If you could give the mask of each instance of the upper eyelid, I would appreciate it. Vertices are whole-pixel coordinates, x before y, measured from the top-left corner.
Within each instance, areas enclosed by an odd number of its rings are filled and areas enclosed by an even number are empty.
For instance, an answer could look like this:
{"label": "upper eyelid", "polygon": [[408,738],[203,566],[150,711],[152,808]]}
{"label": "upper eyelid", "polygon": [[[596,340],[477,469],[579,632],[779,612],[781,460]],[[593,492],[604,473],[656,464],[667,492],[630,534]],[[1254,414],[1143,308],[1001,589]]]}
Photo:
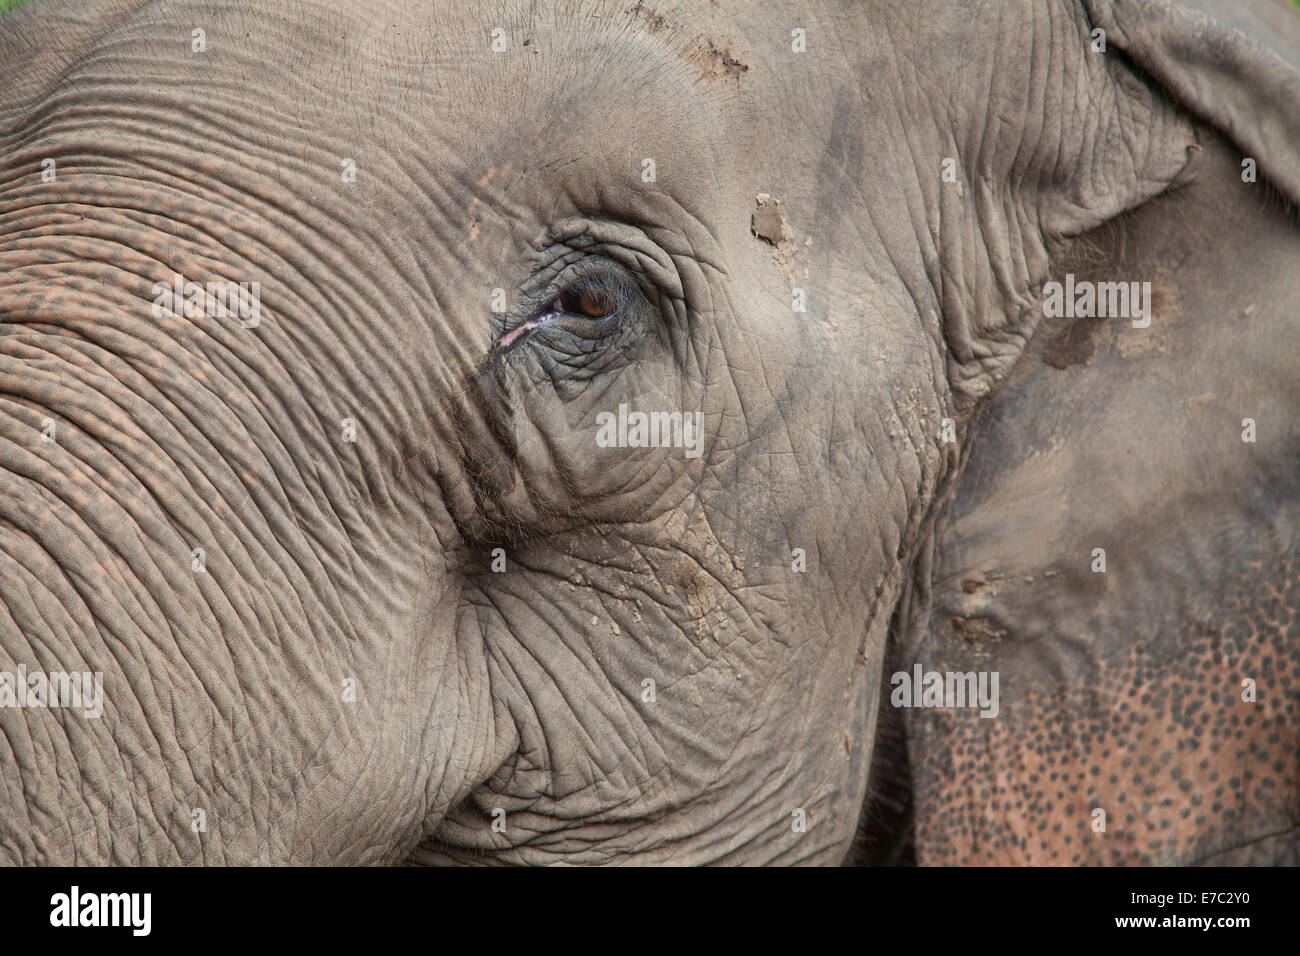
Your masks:
{"label": "upper eyelid", "polygon": [[525,292],[521,294],[528,315],[535,315],[547,309],[566,292],[583,282],[597,282],[604,277],[611,280],[600,284],[614,299],[615,307],[610,314],[624,311],[631,303],[638,284],[632,276],[620,276],[617,271],[627,268],[609,259],[597,262],[598,256],[582,256],[567,264],[551,277],[534,293]]}
{"label": "upper eyelid", "polygon": [[[562,253],[554,256],[556,261],[588,257],[599,257],[623,269],[651,302],[661,295],[676,301],[684,300],[685,292],[676,257],[681,251],[675,253],[661,243],[644,227],[608,218],[581,216],[548,225],[538,238],[534,247],[539,257],[546,257],[546,250],[563,249]],[[717,265],[708,258],[700,262],[720,272]]]}
{"label": "upper eyelid", "polygon": [[580,276],[563,286],[554,301],[558,301],[567,294],[575,292],[581,293],[591,288],[598,288],[607,295],[610,301],[610,308],[603,318],[626,312],[631,306],[637,290],[635,284],[615,277],[613,281],[602,281],[605,276]]}

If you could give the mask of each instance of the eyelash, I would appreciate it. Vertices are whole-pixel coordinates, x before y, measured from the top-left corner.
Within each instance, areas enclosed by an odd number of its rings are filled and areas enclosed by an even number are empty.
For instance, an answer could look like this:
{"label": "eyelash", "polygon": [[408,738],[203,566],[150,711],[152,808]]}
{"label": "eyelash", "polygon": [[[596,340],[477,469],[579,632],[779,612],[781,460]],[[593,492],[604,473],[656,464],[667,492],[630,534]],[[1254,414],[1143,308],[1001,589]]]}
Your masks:
{"label": "eyelash", "polygon": [[616,317],[626,311],[630,298],[618,284],[604,281],[602,276],[586,276],[570,282],[549,302],[548,311],[583,317],[595,321],[600,321]]}
{"label": "eyelash", "polygon": [[531,310],[531,316],[512,328],[502,330],[493,346],[494,351],[508,348],[523,336],[556,319],[574,317],[591,323],[598,329],[617,326],[631,309],[636,291],[631,282],[612,272],[611,266],[592,260],[588,260],[579,266],[587,274],[579,274],[558,287],[559,291],[545,299],[535,300],[546,303]]}

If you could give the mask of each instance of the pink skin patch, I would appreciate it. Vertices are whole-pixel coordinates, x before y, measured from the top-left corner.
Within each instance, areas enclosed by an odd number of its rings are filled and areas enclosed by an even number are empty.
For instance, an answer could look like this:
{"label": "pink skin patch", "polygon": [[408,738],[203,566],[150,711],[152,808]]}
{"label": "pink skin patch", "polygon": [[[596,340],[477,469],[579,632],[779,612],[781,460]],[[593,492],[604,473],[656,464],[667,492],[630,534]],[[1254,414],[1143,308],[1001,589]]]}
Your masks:
{"label": "pink skin patch", "polygon": [[504,334],[495,344],[495,348],[499,349],[507,347],[522,336],[527,332],[537,327],[542,323],[538,320],[529,320]]}
{"label": "pink skin patch", "polygon": [[494,350],[505,349],[528,332],[541,326],[561,314],[558,310],[553,309],[543,314],[528,320],[506,333],[494,343]]}

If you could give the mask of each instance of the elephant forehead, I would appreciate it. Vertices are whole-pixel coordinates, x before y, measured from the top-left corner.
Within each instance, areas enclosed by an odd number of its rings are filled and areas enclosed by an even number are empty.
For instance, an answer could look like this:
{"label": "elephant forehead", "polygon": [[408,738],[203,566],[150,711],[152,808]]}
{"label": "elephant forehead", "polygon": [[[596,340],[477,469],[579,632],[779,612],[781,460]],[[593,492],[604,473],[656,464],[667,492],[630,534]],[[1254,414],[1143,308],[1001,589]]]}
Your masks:
{"label": "elephant forehead", "polygon": [[575,146],[596,155],[617,143],[621,164],[632,163],[623,146],[635,140],[666,153],[717,135],[725,101],[733,99],[746,66],[707,36],[706,26],[657,15],[642,4],[573,3],[337,2],[290,3],[263,0],[253,3],[176,2],[124,18],[99,45],[82,78],[117,81],[128,62],[136,93],[178,88],[199,94],[186,111],[204,114],[229,106],[265,105],[260,121],[279,132],[290,129],[390,151],[450,149],[466,163],[473,180],[504,167],[502,156],[514,157],[516,167]]}
{"label": "elephant forehead", "polygon": [[[165,142],[163,173],[192,169],[243,185],[274,178],[291,201],[328,202],[340,218],[358,222],[383,217],[385,238],[473,253],[477,269],[499,277],[518,271],[520,250],[548,221],[588,211],[642,222],[672,220],[682,206],[706,220],[726,199],[719,194],[717,169],[747,151],[735,134],[743,128],[739,79],[747,70],[699,24],[668,20],[642,6],[592,4],[288,3],[261,0],[252,4],[180,2],[124,16],[73,70],[72,92],[60,101],[67,110],[94,109],[96,133],[130,155]],[[52,131],[59,142],[85,133],[85,123]]]}
{"label": "elephant forehead", "polygon": [[504,13],[458,5],[454,27],[439,18],[423,20],[414,28],[426,38],[418,52],[387,37],[388,51],[374,61],[362,92],[379,100],[378,111],[406,108],[392,93],[392,72],[401,73],[420,103],[406,122],[395,123],[376,138],[395,154],[422,151],[434,175],[462,180],[466,192],[494,200],[508,216],[519,217],[519,204],[536,207],[537,216],[562,214],[566,199],[579,209],[623,204],[627,189],[702,196],[714,172],[731,113],[724,107],[736,88],[699,82],[699,40],[617,8],[596,16],[591,8],[571,6],[541,14],[536,6]]}

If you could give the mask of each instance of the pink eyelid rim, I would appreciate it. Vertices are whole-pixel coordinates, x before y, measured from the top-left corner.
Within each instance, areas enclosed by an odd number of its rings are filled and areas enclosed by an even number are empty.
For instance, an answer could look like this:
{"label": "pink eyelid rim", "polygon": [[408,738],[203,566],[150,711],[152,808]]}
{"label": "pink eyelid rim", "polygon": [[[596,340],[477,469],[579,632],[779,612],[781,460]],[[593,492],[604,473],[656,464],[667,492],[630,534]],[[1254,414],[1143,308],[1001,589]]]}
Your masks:
{"label": "pink eyelid rim", "polygon": [[509,346],[528,332],[545,324],[550,319],[560,313],[559,305],[560,299],[556,298],[547,312],[533,319],[528,320],[507,332],[494,343],[494,349],[503,349]]}
{"label": "pink eyelid rim", "polygon": [[542,324],[542,319],[544,316],[538,319],[530,319],[508,332],[496,341],[496,347],[498,349],[507,347],[529,331],[538,327]]}

